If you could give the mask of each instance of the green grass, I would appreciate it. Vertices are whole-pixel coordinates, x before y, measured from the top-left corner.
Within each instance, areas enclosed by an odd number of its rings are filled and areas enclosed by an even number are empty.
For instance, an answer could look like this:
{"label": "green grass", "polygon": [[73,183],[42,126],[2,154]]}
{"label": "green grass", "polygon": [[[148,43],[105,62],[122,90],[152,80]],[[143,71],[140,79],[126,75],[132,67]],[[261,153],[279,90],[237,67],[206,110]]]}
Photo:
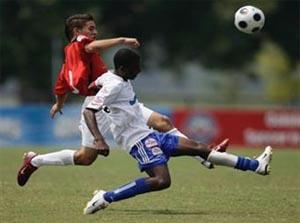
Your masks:
{"label": "green grass", "polygon": [[[299,222],[300,216],[300,150],[275,150],[273,159],[271,175],[266,177],[257,175],[250,172],[243,172],[222,167],[218,167],[214,170],[207,170],[194,160],[188,157],[174,158],[169,162],[170,171],[172,176],[172,186],[167,190],[143,195],[130,199],[114,203],[105,210],[90,216],[83,216],[82,210],[86,203],[91,197],[92,192],[98,188],[111,189],[144,175],[138,171],[135,161],[123,151],[113,151],[108,158],[100,158],[90,167],[42,167],[34,174],[25,187],[19,187],[16,183],[16,173],[22,161],[21,159],[24,149],[0,149],[0,175],[1,179],[0,219],[0,223],[43,223],[48,222],[59,223],[76,222],[127,223],[153,223],[157,222],[170,223],[195,223],[199,222],[208,223],[252,223],[257,222],[262,223]],[[251,156],[261,151],[255,150],[234,150],[235,153]],[[44,153],[51,151],[44,149],[37,152]]]}

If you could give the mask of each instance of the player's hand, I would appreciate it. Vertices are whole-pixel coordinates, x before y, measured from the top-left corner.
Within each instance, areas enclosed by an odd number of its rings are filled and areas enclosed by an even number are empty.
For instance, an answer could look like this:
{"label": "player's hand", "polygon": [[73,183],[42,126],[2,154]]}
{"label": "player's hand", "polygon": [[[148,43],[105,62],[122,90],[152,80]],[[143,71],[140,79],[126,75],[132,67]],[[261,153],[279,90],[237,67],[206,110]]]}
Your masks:
{"label": "player's hand", "polygon": [[96,81],[93,81],[93,82],[89,84],[88,89],[91,90],[98,90],[102,88],[102,86],[100,86],[96,85]]}
{"label": "player's hand", "polygon": [[108,144],[103,140],[99,140],[95,139],[94,141],[97,151],[98,149],[98,154],[101,155],[105,156],[105,157],[109,155],[109,151],[110,151]]}
{"label": "player's hand", "polygon": [[124,41],[124,45],[127,45],[131,47],[136,48],[140,46],[140,44],[136,38],[125,38]]}
{"label": "player's hand", "polygon": [[50,118],[51,116],[52,120],[58,111],[61,115],[63,114],[62,110],[62,106],[61,108],[56,102],[52,107],[50,111]]}

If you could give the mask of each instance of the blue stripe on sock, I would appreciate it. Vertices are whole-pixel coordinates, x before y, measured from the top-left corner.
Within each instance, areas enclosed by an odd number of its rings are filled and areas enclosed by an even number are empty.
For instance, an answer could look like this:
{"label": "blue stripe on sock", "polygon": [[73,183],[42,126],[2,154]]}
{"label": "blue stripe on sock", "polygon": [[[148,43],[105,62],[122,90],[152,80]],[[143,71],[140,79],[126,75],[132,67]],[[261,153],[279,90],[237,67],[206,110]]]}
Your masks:
{"label": "blue stripe on sock", "polygon": [[104,199],[109,202],[111,203],[112,202],[121,200],[129,198],[139,194],[145,193],[150,191],[150,186],[146,183],[145,178],[141,178],[134,181],[132,182],[122,186],[112,191],[106,192],[104,195]]}
{"label": "blue stripe on sock", "polygon": [[255,171],[257,168],[259,164],[259,162],[258,161],[254,159],[250,159],[242,157],[238,157],[238,159],[237,163],[235,167],[237,169],[244,170],[242,171],[250,170]]}

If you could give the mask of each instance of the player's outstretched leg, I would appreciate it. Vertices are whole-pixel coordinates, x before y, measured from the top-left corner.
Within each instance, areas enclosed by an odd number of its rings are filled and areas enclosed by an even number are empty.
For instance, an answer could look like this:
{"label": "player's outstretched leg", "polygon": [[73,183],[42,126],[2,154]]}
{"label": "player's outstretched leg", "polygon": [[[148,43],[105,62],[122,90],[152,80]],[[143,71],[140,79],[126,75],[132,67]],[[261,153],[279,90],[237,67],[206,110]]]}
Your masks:
{"label": "player's outstretched leg", "polygon": [[270,172],[270,164],[272,157],[272,150],[271,146],[267,146],[262,154],[255,159],[252,159],[240,156],[236,156],[231,154],[225,153],[220,153],[216,151],[212,150],[209,155],[208,158],[209,161],[217,165],[220,165],[232,167],[236,169],[243,170],[243,171],[250,170],[256,172],[257,174],[264,175],[268,175]]}
{"label": "player's outstretched leg", "polygon": [[100,210],[104,209],[112,202],[114,202],[130,198],[135,196],[139,194],[146,193],[151,191],[149,183],[146,182],[146,178],[141,178],[134,181],[124,185],[114,190],[106,192],[107,191],[101,190],[96,190],[93,195],[93,198],[88,202],[87,202],[86,206],[83,211],[84,215],[91,214],[92,214]]}
{"label": "player's outstretched leg", "polygon": [[31,160],[39,154],[36,153],[31,151],[29,152],[24,154],[23,157],[23,163],[21,167],[18,172],[17,179],[17,183],[18,181],[19,186],[24,186],[30,177],[32,173],[36,171],[37,169],[37,167],[36,167],[31,164]]}
{"label": "player's outstretched leg", "polygon": [[66,165],[74,165],[74,156],[75,150],[61,150],[61,151],[45,154],[40,155],[34,152],[29,152],[24,154],[24,160],[22,165],[18,172],[17,181],[20,186],[24,186],[27,182],[34,171],[35,171],[41,166],[48,165],[46,166],[52,165],[57,166],[57,165],[61,166]]}
{"label": "player's outstretched leg", "polygon": [[178,145],[174,151],[172,151],[172,156],[181,156],[185,155],[194,156],[200,156],[204,159],[207,160],[213,164],[218,165],[226,166],[246,171],[246,170],[250,170],[262,175],[268,175],[270,171],[270,163],[272,156],[272,148],[269,146],[267,146],[262,154],[256,159],[252,159],[240,156],[238,156],[224,152],[223,153],[213,150],[202,144],[195,141],[191,140],[181,137],[179,137]]}
{"label": "player's outstretched leg", "polygon": [[[227,137],[226,139],[221,142],[221,143],[216,146],[212,145],[209,145],[209,148],[221,152],[225,152],[229,144],[229,140]],[[194,156],[195,159],[199,161],[202,165],[209,169],[213,169],[214,167],[214,165],[209,161],[205,159],[200,156]],[[181,132],[176,128],[175,127],[173,128],[166,133],[170,134],[175,135],[188,139],[188,137]],[[200,143],[201,144],[204,146],[205,146],[204,144]]]}
{"label": "player's outstretched leg", "polygon": [[139,163],[142,171],[145,170],[149,177],[143,178],[138,179],[115,189],[110,191],[106,192],[102,190],[95,191],[93,198],[89,201],[84,209],[83,214],[92,214],[98,211],[107,207],[110,203],[119,201],[152,191],[156,191],[161,190],[168,188],[171,184],[171,179],[167,165],[164,160],[163,162],[152,163],[152,165]]}
{"label": "player's outstretched leg", "polygon": [[[227,138],[220,143],[221,144],[215,145],[209,145],[209,148],[216,151],[221,152],[226,152],[226,150],[229,144],[229,139]],[[205,159],[204,159],[200,156],[194,156],[194,158],[198,160],[201,164],[209,169],[213,169],[214,167],[213,163],[212,163],[209,161]]]}

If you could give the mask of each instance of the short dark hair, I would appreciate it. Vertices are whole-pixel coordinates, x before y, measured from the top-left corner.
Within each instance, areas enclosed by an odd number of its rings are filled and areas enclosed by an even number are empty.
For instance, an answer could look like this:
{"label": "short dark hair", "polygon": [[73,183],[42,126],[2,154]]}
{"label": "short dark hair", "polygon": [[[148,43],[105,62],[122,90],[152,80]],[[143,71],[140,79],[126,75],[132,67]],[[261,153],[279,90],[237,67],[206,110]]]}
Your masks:
{"label": "short dark hair", "polygon": [[94,17],[92,15],[88,14],[76,14],[67,18],[65,22],[65,34],[69,42],[70,41],[71,41],[73,37],[73,30],[75,27],[80,29],[84,26],[86,22],[90,21],[94,21]]}
{"label": "short dark hair", "polygon": [[135,63],[139,62],[140,60],[140,55],[135,51],[131,49],[127,48],[122,48],[115,53],[114,58],[114,63],[115,69],[117,69],[121,66],[128,67]]}

